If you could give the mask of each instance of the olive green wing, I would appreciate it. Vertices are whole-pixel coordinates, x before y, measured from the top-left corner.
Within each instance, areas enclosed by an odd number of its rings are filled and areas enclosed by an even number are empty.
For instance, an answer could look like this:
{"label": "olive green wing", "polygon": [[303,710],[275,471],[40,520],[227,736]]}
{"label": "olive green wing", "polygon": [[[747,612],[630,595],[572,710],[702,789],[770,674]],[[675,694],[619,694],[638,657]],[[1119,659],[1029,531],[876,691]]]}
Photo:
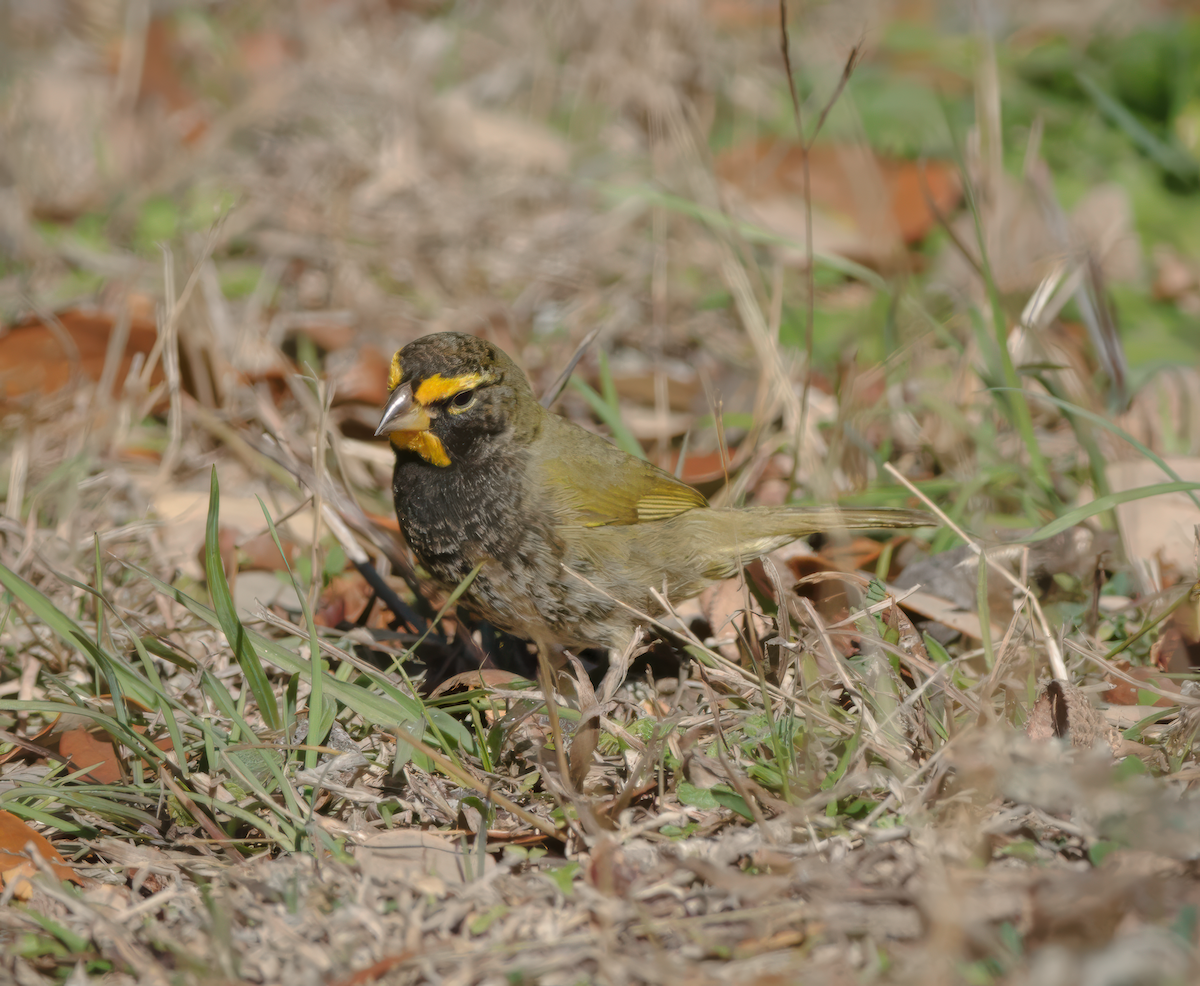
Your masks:
{"label": "olive green wing", "polygon": [[539,449],[554,450],[554,455],[541,453],[534,470],[540,490],[558,517],[559,523],[589,527],[636,524],[667,519],[691,509],[708,506],[704,496],[664,471],[617,448],[598,436],[555,416],[551,416],[547,434],[539,444]]}

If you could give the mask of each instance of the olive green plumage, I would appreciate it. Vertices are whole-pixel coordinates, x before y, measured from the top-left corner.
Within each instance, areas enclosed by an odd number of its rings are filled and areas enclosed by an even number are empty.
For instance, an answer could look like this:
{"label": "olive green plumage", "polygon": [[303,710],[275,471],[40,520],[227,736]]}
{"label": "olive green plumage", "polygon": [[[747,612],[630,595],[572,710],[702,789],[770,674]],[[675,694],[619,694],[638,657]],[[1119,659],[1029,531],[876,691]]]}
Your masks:
{"label": "olive green plumage", "polygon": [[639,622],[636,613],[660,614],[652,588],[677,601],[693,596],[714,581],[733,575],[742,564],[816,531],[930,526],[930,516],[907,510],[848,510],[781,507],[711,508],[702,495],[669,474],[540,406],[523,373],[502,350],[483,340],[459,333],[438,333],[411,342],[393,358],[390,397],[377,433],[389,433],[396,456],[393,490],[400,527],[421,564],[440,582],[450,588],[483,563],[466,596],[494,625],[543,645],[625,647]]}

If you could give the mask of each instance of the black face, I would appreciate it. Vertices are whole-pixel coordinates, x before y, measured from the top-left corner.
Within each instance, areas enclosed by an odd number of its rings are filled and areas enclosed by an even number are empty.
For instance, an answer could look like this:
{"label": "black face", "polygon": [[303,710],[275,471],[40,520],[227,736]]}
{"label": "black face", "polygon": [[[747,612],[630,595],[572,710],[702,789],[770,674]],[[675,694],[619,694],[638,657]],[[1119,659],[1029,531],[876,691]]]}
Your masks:
{"label": "black face", "polygon": [[491,343],[463,333],[439,333],[413,341],[397,355],[401,372],[400,383],[410,385],[415,399],[428,413],[430,419],[429,432],[441,442],[452,464],[467,464],[487,454],[492,437],[510,430],[521,398],[532,398],[532,392],[524,374],[503,351]]}

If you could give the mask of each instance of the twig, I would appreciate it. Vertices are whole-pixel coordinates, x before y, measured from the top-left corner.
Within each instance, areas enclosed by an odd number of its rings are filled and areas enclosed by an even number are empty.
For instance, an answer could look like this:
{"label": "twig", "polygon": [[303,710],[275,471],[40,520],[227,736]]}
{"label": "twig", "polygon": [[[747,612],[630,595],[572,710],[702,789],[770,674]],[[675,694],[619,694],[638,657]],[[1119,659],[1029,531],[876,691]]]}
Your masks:
{"label": "twig", "polygon": [[1023,584],[1006,568],[990,558],[984,549],[890,463],[884,463],[885,470],[917,497],[947,526],[957,534],[984,563],[1025,595],[1035,616],[1035,623],[1041,631],[1042,639],[1054,678],[1061,681],[1069,680],[1061,652],[1051,633],[1048,622],[1038,600],[1029,587]]}
{"label": "twig", "polygon": [[815,313],[815,284],[810,152],[829,114],[844,90],[859,61],[863,42],[856,43],[849,53],[837,85],[819,113],[816,126],[806,139],[790,55],[787,0],[779,0],[781,49],[793,111],[794,121],[802,152],[802,192],[805,220],[806,304],[805,325],[805,381],[800,400],[800,414],[795,439],[791,485],[794,481],[800,462],[800,447],[806,428],[813,373]]}
{"label": "twig", "polygon": [[575,352],[553,383],[546,391],[540,401],[543,407],[549,408],[554,404],[568,383],[575,368],[600,333],[601,327],[597,326],[588,333],[580,343]]}

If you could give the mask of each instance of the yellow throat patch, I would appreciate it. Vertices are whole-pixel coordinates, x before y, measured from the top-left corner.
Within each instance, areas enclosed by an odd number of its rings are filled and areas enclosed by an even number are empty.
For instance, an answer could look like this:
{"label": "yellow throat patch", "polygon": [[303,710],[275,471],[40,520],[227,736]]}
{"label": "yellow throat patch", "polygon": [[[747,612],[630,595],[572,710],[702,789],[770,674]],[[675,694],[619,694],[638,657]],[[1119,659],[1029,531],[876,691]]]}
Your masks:
{"label": "yellow throat patch", "polygon": [[409,450],[415,452],[428,462],[439,467],[446,467],[451,464],[450,460],[441,441],[429,431],[398,431],[390,433],[390,442],[394,447]]}

